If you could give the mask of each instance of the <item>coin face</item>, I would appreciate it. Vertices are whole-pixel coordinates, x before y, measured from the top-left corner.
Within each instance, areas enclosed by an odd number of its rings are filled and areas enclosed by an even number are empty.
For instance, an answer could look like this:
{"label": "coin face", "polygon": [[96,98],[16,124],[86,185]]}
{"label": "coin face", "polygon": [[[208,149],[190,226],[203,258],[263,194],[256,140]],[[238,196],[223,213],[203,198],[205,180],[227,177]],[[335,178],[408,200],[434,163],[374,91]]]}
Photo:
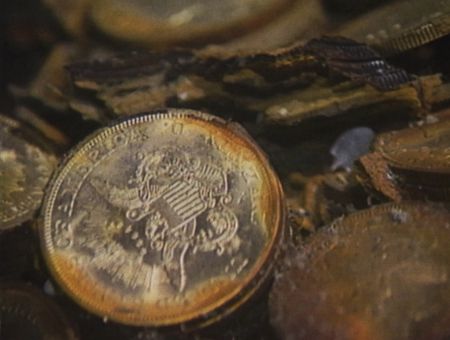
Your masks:
{"label": "coin face", "polygon": [[34,144],[30,144],[31,139],[28,135],[28,130],[19,123],[4,116],[0,116],[0,231],[19,225],[32,217],[41,203],[44,189],[56,164],[56,159],[51,155]]}
{"label": "coin face", "polygon": [[281,238],[284,218],[283,198],[279,183],[264,156],[241,128],[205,114],[184,110],[170,110],[166,113],[138,116],[101,130],[89,138],[67,159],[54,177],[44,204],[41,233],[42,244],[47,262],[57,281],[77,301],[88,310],[119,322],[136,325],[169,325],[205,317],[209,312],[228,309],[248,298],[271,268],[271,259]]}
{"label": "coin face", "polygon": [[448,278],[450,274],[449,228],[450,212],[444,206],[407,202],[400,204],[385,204],[355,213],[336,221],[332,226],[317,233],[297,252],[288,258],[292,265],[278,276],[270,296],[271,320],[282,338],[313,339],[446,339],[450,331],[448,322],[450,301]]}
{"label": "coin face", "polygon": [[47,339],[56,340],[75,340],[77,337],[70,323],[65,317],[61,310],[51,300],[46,297],[37,289],[23,284],[2,284],[0,287],[0,338],[7,340],[19,340],[23,339],[32,340],[43,340]]}
{"label": "coin face", "polygon": [[378,151],[388,160],[389,164],[399,168],[407,169],[413,171],[431,172],[435,174],[448,174],[450,171],[450,150],[448,147],[450,139],[450,119],[444,119],[435,123],[422,126],[403,129],[382,134],[376,139],[375,150]]}

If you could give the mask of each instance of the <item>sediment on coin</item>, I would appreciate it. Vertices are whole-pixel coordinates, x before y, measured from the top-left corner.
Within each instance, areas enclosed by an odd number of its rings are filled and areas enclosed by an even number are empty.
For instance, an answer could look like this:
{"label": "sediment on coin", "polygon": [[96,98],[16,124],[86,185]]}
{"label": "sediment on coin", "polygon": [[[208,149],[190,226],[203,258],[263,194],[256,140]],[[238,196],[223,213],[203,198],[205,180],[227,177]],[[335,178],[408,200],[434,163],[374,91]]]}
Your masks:
{"label": "sediment on coin", "polygon": [[[420,202],[406,202],[401,204],[384,204],[360,211],[337,220],[329,226],[314,234],[288,258],[286,267],[276,278],[269,301],[271,321],[281,339],[291,336],[297,339],[327,339],[339,336],[343,338],[409,339],[416,338],[416,334],[421,334],[423,339],[444,339],[448,332],[448,305],[450,301],[446,292],[448,288],[449,257],[448,246],[449,211],[445,206]],[[359,256],[364,253],[371,256]],[[436,289],[430,290],[430,284]]]}
{"label": "sediment on coin", "polygon": [[436,122],[385,133],[378,136],[374,145],[374,152],[360,159],[366,173],[372,178],[373,185],[387,196],[395,200],[413,199],[448,200],[450,189],[449,183],[450,177],[449,147],[450,133],[450,119],[443,117]]}

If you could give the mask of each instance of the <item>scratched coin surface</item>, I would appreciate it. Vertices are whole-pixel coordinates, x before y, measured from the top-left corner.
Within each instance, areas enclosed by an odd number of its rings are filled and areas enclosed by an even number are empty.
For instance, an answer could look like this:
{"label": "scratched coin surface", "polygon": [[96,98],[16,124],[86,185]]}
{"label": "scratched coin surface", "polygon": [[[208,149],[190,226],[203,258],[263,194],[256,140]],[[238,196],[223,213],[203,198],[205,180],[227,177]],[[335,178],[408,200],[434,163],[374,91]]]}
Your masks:
{"label": "scratched coin surface", "polygon": [[38,146],[29,142],[35,137],[33,133],[27,129],[18,122],[0,114],[0,231],[14,227],[26,221],[31,218],[41,204],[44,189],[56,164],[56,158]]}
{"label": "scratched coin surface", "polygon": [[166,110],[156,114],[134,117],[98,131],[78,147],[65,161],[55,175],[44,202],[41,231],[41,237],[45,258],[55,278],[67,293],[82,306],[96,314],[122,323],[136,325],[170,325],[205,318],[212,312],[225,314],[250,297],[268,276],[283,231],[284,211],[283,195],[278,181],[264,156],[241,127],[212,116],[188,110]]}

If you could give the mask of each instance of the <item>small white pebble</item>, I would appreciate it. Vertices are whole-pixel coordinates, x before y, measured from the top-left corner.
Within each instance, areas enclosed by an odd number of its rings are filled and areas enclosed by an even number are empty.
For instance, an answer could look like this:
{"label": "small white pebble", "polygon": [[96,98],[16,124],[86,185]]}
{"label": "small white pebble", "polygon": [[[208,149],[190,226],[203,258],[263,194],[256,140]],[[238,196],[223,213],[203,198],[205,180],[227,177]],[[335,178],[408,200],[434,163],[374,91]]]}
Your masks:
{"label": "small white pebble", "polygon": [[359,158],[368,152],[375,135],[374,131],[367,127],[355,127],[344,132],[338,137],[330,149],[330,153],[334,158],[333,164],[330,166],[332,171],[342,168],[348,170],[352,167],[353,163]]}

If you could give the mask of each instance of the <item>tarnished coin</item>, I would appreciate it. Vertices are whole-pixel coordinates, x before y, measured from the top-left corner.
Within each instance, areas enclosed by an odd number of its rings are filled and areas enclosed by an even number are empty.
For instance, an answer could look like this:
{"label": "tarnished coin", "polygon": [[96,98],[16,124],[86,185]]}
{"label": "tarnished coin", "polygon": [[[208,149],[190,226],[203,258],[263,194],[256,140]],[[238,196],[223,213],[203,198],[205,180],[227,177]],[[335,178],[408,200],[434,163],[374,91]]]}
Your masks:
{"label": "tarnished coin", "polygon": [[386,133],[382,134],[376,139],[375,150],[379,151],[392,167],[413,171],[424,172],[430,172],[436,175],[441,174],[450,174],[450,151],[449,147],[450,137],[450,119],[445,119],[435,123]]}
{"label": "tarnished coin", "polygon": [[[370,185],[388,197],[397,201],[404,199],[437,200],[443,200],[447,201],[450,196],[450,151],[449,147],[450,133],[450,119],[443,117],[440,121],[420,126],[384,133],[378,136],[374,145],[374,152],[362,157],[360,161],[365,173],[371,177]],[[384,170],[381,172],[377,171],[377,167]]]}
{"label": "tarnished coin", "polygon": [[194,320],[209,321],[231,311],[251,296],[269,275],[283,231],[284,211],[283,195],[279,182],[262,153],[241,127],[206,114],[185,110],[167,110],[149,115],[134,117],[98,131],[78,147],[65,161],[55,176],[48,190],[42,211],[41,239],[44,255],[54,277],[66,292],[81,305],[93,313],[122,323],[136,325],[172,325]]}
{"label": "tarnished coin", "polygon": [[23,284],[4,284],[0,286],[0,339],[11,340],[73,340],[77,339],[77,335],[71,324],[65,317],[62,311],[51,300],[47,298],[37,289]]}
{"label": "tarnished coin", "polygon": [[409,202],[401,204],[385,204],[349,215],[312,236],[309,242],[286,260],[287,269],[279,274],[272,291],[270,302],[272,322],[282,339],[448,339],[450,328],[448,321],[450,317],[450,250],[450,211],[443,206]]}
{"label": "tarnished coin", "polygon": [[56,164],[56,158],[32,142],[36,142],[36,136],[18,122],[0,115],[0,231],[6,229],[19,225],[32,217],[41,203],[44,189]]}
{"label": "tarnished coin", "polygon": [[450,0],[403,0],[399,1],[394,1],[350,22],[336,32],[339,34],[380,48],[386,53],[395,53],[411,49],[425,44],[447,35],[450,33]]}
{"label": "tarnished coin", "polygon": [[145,46],[164,45],[190,41],[198,44],[199,41],[210,40],[218,41],[231,36],[242,35],[246,28],[258,26],[272,18],[289,4],[290,0],[223,0],[205,1],[191,0],[187,1],[169,0],[164,1],[146,0],[131,0],[127,1],[113,0],[96,0],[92,5],[90,12],[90,17],[94,25],[102,32],[108,36],[117,40]]}

